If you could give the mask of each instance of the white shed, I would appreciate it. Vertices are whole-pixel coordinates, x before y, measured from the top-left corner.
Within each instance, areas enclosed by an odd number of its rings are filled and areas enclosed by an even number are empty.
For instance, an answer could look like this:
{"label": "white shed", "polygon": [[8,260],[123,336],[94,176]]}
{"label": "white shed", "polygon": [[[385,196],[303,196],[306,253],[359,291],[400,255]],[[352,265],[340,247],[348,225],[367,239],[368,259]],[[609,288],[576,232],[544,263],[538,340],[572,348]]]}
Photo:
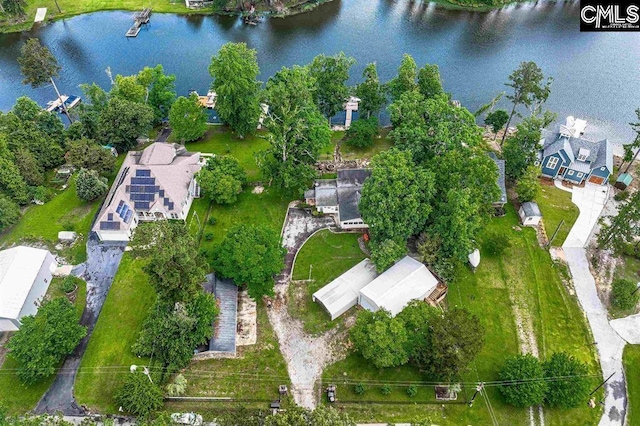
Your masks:
{"label": "white shed", "polygon": [[410,257],[406,256],[366,286],[360,290],[359,302],[362,307],[374,312],[384,308],[394,316],[401,312],[410,301],[425,299],[435,290],[439,280],[420,262]]}
{"label": "white shed", "polygon": [[534,202],[526,202],[521,205],[518,213],[523,226],[537,227],[539,223],[542,218],[542,215],[538,205]]}
{"label": "white shed", "polygon": [[352,307],[357,306],[360,290],[374,280],[377,276],[375,266],[371,263],[369,259],[365,259],[349,270],[313,294],[312,298],[314,302],[319,302],[327,311],[333,320],[340,316]]}
{"label": "white shed", "polygon": [[0,332],[7,331],[17,331],[20,327],[20,318],[27,316],[37,313],[38,305],[46,293],[52,278],[52,273],[57,268],[57,264],[53,256],[46,250],[22,246],[0,251]]}

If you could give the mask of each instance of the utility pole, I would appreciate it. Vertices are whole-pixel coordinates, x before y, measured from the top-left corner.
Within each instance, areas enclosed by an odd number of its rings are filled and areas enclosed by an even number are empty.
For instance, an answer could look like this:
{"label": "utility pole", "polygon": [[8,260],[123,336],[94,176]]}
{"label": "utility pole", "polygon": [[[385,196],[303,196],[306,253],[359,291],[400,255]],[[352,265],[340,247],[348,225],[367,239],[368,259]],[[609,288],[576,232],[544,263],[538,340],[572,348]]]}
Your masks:
{"label": "utility pole", "polygon": [[485,383],[481,382],[476,386],[476,390],[473,396],[469,402],[467,406],[472,407],[475,399],[479,392],[483,390],[484,386],[484,384]]}

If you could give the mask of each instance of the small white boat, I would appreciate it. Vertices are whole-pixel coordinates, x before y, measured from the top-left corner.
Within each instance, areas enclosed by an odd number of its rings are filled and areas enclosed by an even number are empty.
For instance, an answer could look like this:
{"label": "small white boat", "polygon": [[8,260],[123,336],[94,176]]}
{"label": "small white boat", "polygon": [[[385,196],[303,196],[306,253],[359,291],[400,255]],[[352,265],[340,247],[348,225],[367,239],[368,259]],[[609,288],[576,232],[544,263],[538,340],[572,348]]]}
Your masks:
{"label": "small white boat", "polygon": [[57,111],[59,112],[63,112],[61,106],[63,101],[67,110],[71,109],[78,105],[81,101],[80,97],[72,95],[69,96],[65,95],[61,95],[61,97],[52,101],[47,102],[47,108],[44,109],[49,112]]}

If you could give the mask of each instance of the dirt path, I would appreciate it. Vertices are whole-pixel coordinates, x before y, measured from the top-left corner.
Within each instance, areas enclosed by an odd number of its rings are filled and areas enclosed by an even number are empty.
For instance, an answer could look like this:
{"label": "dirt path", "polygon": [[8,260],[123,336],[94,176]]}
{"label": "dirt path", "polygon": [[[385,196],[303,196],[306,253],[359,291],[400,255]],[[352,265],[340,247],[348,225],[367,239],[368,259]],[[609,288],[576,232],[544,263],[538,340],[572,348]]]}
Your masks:
{"label": "dirt path", "polygon": [[287,213],[282,231],[283,246],[287,249],[284,272],[277,277],[277,284],[275,288],[275,299],[267,314],[279,341],[280,349],[286,362],[292,386],[292,393],[295,401],[298,405],[309,408],[314,408],[317,403],[316,399],[315,384],[321,377],[323,369],[329,365],[347,354],[337,342],[343,341],[344,331],[340,332],[333,330],[318,336],[311,336],[305,333],[302,322],[290,316],[287,307],[287,301],[292,269],[297,253],[303,245],[315,232],[335,225],[333,218],[329,217],[314,218],[308,213],[291,205]]}

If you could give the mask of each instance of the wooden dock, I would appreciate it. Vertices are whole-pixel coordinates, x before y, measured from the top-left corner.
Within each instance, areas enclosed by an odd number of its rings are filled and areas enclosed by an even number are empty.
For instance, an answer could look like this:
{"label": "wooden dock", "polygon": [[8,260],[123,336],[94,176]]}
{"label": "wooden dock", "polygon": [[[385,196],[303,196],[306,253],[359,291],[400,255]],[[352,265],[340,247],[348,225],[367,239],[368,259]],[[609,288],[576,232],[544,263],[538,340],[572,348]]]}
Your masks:
{"label": "wooden dock", "polygon": [[132,27],[126,32],[126,37],[136,37],[139,33],[143,25],[147,25],[150,21],[151,9],[146,7],[142,12],[136,12],[134,15],[134,23]]}

